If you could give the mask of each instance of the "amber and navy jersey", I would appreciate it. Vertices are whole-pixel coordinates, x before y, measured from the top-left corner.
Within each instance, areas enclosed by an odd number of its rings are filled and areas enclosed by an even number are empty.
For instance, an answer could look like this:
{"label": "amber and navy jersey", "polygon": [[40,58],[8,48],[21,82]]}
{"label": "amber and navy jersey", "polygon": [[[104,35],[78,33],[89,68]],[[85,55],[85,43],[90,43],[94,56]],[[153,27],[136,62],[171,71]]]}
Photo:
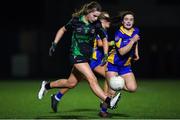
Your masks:
{"label": "amber and navy jersey", "polygon": [[[99,47],[98,45],[98,41],[101,40],[102,40],[99,35],[97,35],[94,41],[93,50],[92,59],[97,60],[97,59],[101,59],[101,61],[104,56],[103,47]],[[107,40],[108,38],[107,31],[104,30],[104,35],[105,33]]]}
{"label": "amber and navy jersey", "polygon": [[[103,40],[98,36],[100,35],[97,35],[95,40],[94,41],[93,51],[92,58],[90,60],[90,64],[89,62],[91,69],[95,69],[97,66],[101,65],[102,60],[104,56],[103,47],[99,47],[98,45],[98,41],[101,40]],[[107,31],[104,30],[104,35],[105,33],[107,40],[108,38]]]}
{"label": "amber and navy jersey", "polygon": [[124,55],[120,55],[118,51],[121,48],[127,45],[128,43],[129,45],[130,40],[134,35],[139,34],[139,29],[137,28],[133,28],[130,30],[131,31],[127,33],[124,28],[122,25],[119,30],[115,33],[115,49],[113,53],[112,51],[108,58],[108,62],[112,63],[110,64],[115,64],[119,66],[129,66],[131,65],[131,61],[134,56],[135,50],[135,43],[132,48],[128,53]]}
{"label": "amber and navy jersey", "polygon": [[71,30],[72,32],[72,33],[71,51],[71,55],[75,57],[79,57],[87,59],[91,58],[91,57],[93,50],[93,46],[94,40],[97,35],[98,34],[102,39],[106,37],[104,34],[104,32],[100,21],[99,20],[93,23],[85,23],[83,19],[83,16],[79,16],[81,17],[74,17],[65,25],[65,29],[67,30]]}

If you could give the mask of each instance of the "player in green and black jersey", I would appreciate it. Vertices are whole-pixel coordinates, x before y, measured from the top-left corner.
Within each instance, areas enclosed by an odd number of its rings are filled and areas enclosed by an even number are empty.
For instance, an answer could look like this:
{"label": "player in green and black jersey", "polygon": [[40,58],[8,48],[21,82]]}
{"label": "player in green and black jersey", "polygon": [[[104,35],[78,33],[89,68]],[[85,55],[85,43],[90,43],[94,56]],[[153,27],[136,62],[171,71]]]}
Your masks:
{"label": "player in green and black jersey", "polygon": [[89,83],[90,86],[92,90],[95,94],[97,96],[104,102],[103,106],[104,108],[111,107],[111,109],[115,105],[119,98],[119,94],[113,98],[108,97],[103,91],[99,85],[96,77],[92,71],[88,63],[91,57],[93,51],[92,50],[93,41],[98,33],[103,42],[103,49],[105,56],[103,59],[102,63],[106,63],[107,59],[108,47],[108,42],[106,36],[103,31],[100,21],[98,21],[98,17],[101,13],[101,6],[96,2],[90,2],[92,3],[85,4],[79,11],[74,14],[73,15],[72,19],[64,26],[59,29],[56,35],[54,42],[53,42],[49,52],[51,56],[53,51],[54,53],[56,44],[58,43],[66,31],[72,31],[71,53],[70,55],[71,63],[73,66],[72,71],[68,79],[69,80],[59,80],[47,83],[46,80],[42,82],[41,88],[38,94],[38,98],[41,99],[46,91],[53,88],[72,88],[76,86],[81,76],[84,76]]}

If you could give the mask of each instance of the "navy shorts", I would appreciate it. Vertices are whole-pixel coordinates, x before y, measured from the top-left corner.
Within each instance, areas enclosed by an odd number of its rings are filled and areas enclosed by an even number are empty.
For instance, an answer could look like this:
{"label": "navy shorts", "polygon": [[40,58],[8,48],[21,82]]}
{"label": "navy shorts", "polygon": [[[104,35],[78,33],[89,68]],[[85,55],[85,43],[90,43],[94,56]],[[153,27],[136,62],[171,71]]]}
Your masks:
{"label": "navy shorts", "polygon": [[93,71],[97,66],[99,66],[101,63],[102,59],[96,59],[98,60],[92,59],[90,59],[90,66]]}
{"label": "navy shorts", "polygon": [[124,75],[125,74],[133,72],[132,71],[131,66],[119,66],[112,64],[108,62],[107,67],[107,71],[111,71],[116,72],[120,75]]}

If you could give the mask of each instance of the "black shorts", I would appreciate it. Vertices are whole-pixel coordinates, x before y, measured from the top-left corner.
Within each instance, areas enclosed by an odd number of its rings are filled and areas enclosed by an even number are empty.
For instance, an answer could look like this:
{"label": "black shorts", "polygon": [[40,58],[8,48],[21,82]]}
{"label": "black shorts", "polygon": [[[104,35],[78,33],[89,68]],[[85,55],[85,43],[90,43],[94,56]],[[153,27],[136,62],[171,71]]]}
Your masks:
{"label": "black shorts", "polygon": [[71,65],[72,65],[79,63],[83,63],[91,61],[90,60],[90,58],[89,57],[81,56],[76,56],[70,55],[70,61]]}

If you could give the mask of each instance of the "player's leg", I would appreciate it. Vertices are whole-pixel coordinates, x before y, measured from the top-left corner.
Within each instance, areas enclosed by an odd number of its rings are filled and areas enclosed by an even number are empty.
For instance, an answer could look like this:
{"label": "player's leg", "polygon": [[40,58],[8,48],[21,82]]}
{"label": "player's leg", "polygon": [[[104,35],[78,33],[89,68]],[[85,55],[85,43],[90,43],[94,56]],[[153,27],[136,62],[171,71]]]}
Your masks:
{"label": "player's leg", "polygon": [[137,85],[135,77],[132,71],[131,66],[123,66],[125,67],[121,67],[119,71],[120,71],[120,75],[124,78],[125,82],[124,90],[127,91],[131,92],[135,92],[137,88]]}
{"label": "player's leg", "polygon": [[[106,78],[105,82],[106,82],[104,85],[104,91],[107,96],[112,96],[112,93],[114,97],[115,93],[115,92],[111,90],[108,86],[108,82],[107,82],[111,76],[113,76],[117,75],[115,74],[112,75],[111,72],[106,72]],[[99,116],[104,117],[108,117],[109,115],[108,110],[107,112],[108,109],[103,107],[101,102],[100,104],[100,109]],[[113,73],[115,73],[114,71]]]}
{"label": "player's leg", "polygon": [[[68,92],[69,88],[62,88],[60,89],[59,90],[57,94],[55,94],[51,95],[51,106],[53,110],[55,112],[57,112],[57,109],[53,109],[54,108],[58,108],[56,107],[57,105],[58,103],[61,99],[63,95],[67,92]],[[75,78],[80,79],[80,76],[76,75],[78,77],[75,77],[75,74],[79,74],[77,72],[77,70],[73,69],[72,73],[69,78],[70,79],[77,79]],[[53,107],[54,105],[55,107]]]}
{"label": "player's leg", "polygon": [[69,88],[61,88],[63,89],[59,89],[59,91],[55,94],[53,94],[56,100],[59,101],[60,101],[64,94],[69,91]]}
{"label": "player's leg", "polygon": [[54,112],[57,112],[58,106],[58,104],[61,99],[65,93],[69,91],[69,88],[63,88],[59,90],[57,94],[52,94],[51,97],[51,107]]}
{"label": "player's leg", "polygon": [[117,102],[120,96],[119,94],[117,95],[113,98],[108,97],[103,91],[99,85],[97,79],[91,69],[88,63],[78,63],[80,64],[75,64],[75,66],[86,78],[87,79],[92,90],[96,95],[97,96],[103,101],[104,101],[102,105],[103,110],[104,109],[107,109],[107,107],[113,108]]}
{"label": "player's leg", "polygon": [[103,114],[100,114],[101,117],[107,117],[108,115],[107,111],[106,113],[108,107],[110,103],[110,98],[106,96],[102,89],[100,87],[98,83],[97,79],[91,69],[88,63],[78,63],[80,64],[76,64],[75,66],[86,78],[87,79],[92,90],[95,94],[97,96],[103,101],[105,101],[102,105],[102,110],[104,111]]}
{"label": "player's leg", "polygon": [[[119,70],[119,66],[112,64],[108,62],[107,66],[106,77],[106,78],[109,82],[111,78],[120,74]],[[113,96],[117,95],[115,96],[119,95],[119,99],[118,100],[114,106],[113,108],[116,108],[116,106],[121,97],[121,93],[119,91],[116,95],[116,91],[112,90],[109,86],[108,91],[109,96]]]}
{"label": "player's leg", "polygon": [[[89,64],[92,70],[98,74],[104,77],[105,78],[105,75],[106,65],[102,66],[101,65],[102,58],[100,56],[99,58],[97,57],[96,61],[95,59],[91,59],[90,62],[90,64]],[[103,89],[107,96],[108,89],[108,85],[106,79],[105,79]]]}
{"label": "player's leg", "polygon": [[[109,96],[108,91],[108,85],[107,80],[105,75],[106,65],[102,66],[99,64],[102,62],[98,62],[100,63],[92,70],[94,71],[105,78],[103,87],[104,93],[108,96]],[[104,117],[104,118],[109,116],[109,113],[107,112],[107,108],[102,107],[103,102],[101,100],[100,105],[100,109],[99,116]]]}
{"label": "player's leg", "polygon": [[107,97],[104,93],[102,89],[101,89],[99,85],[96,77],[92,71],[88,63],[86,62],[84,63],[79,63],[74,65],[75,67],[76,68],[83,74],[88,81],[90,86],[92,90],[95,94],[97,96],[104,101],[105,101],[106,97]]}
{"label": "player's leg", "polygon": [[42,99],[45,94],[49,89],[56,88],[59,86],[59,82],[60,80],[63,81],[67,81],[67,79],[60,79],[58,80],[53,82],[53,85],[55,86],[50,85],[51,83],[46,81],[42,81],[41,87],[38,93],[38,99]]}
{"label": "player's leg", "polygon": [[[42,99],[46,91],[47,91],[54,88],[71,88],[75,87],[78,81],[72,77],[70,77],[74,75],[70,74],[70,76],[67,81],[67,79],[59,79],[55,81],[49,82],[43,81],[40,89],[38,94],[38,98],[41,99]],[[73,67],[72,72],[74,69]]]}
{"label": "player's leg", "polygon": [[74,67],[68,79],[61,79],[54,81],[50,82],[48,87],[48,85],[47,84],[47,89],[58,88],[74,88],[78,82],[77,79],[73,79],[75,78],[74,75],[74,71],[76,71]]}
{"label": "player's leg", "polygon": [[135,92],[137,88],[137,85],[135,77],[133,73],[131,72],[123,75],[121,76],[123,77],[125,81],[125,85],[124,89],[129,92]]}
{"label": "player's leg", "polygon": [[[119,75],[119,69],[117,68],[120,68],[116,65],[112,64],[108,62],[107,67],[106,74],[106,78],[109,82],[111,78],[115,76]],[[117,93],[114,91],[113,91],[109,86],[108,91],[109,96],[113,96]]]}
{"label": "player's leg", "polygon": [[[118,75],[118,72],[112,71],[107,71],[106,74],[106,78],[109,82],[110,78],[111,78]],[[108,95],[110,96],[114,96],[116,92],[109,88],[108,89]]]}
{"label": "player's leg", "polygon": [[[101,59],[98,58],[97,60],[92,59],[90,60],[90,64],[89,64],[92,70],[96,73],[104,77],[105,78],[105,72],[106,66],[104,65],[105,66],[101,66]],[[101,109],[99,113],[99,116],[104,117],[108,117],[109,115],[107,111],[107,108],[103,106],[103,101],[100,102],[100,107]],[[105,79],[103,88],[105,94],[108,95],[107,93],[108,91],[108,87],[107,82]]]}
{"label": "player's leg", "polygon": [[106,95],[108,95],[108,86],[105,74],[106,65],[103,66],[99,65],[92,70],[94,71],[105,78],[104,85],[103,84],[103,89]]}
{"label": "player's leg", "polygon": [[106,66],[105,65],[103,66],[98,65],[98,66],[93,69],[93,71],[94,71],[100,75],[104,77],[105,77],[105,72]]}
{"label": "player's leg", "polygon": [[[57,112],[58,104],[64,94],[70,90],[69,88],[63,88],[61,89],[60,89],[58,93],[55,95],[54,93],[51,97],[51,107],[54,112]],[[67,81],[69,80],[72,81],[73,80],[78,81],[83,78],[76,69],[73,69],[73,70],[70,76]]]}

